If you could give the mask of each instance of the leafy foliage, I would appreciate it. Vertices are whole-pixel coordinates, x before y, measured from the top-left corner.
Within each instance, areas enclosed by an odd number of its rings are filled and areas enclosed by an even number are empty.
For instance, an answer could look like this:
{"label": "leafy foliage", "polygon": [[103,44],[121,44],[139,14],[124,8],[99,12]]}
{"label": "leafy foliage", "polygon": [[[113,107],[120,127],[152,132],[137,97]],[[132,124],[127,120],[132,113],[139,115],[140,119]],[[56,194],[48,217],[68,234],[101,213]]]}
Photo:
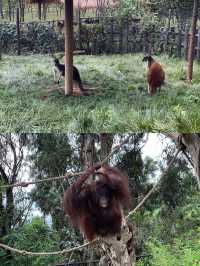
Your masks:
{"label": "leafy foliage", "polygon": [[[54,251],[59,249],[58,242],[59,244],[59,238],[56,232],[51,231],[49,227],[45,225],[41,218],[34,218],[31,223],[25,224],[21,229],[13,231],[12,233],[3,238],[5,243],[18,249],[36,252]],[[21,255],[16,254],[10,255],[8,252],[7,255],[4,251],[0,250],[0,261],[1,265],[7,265],[11,266],[18,265],[26,265],[26,263],[32,266],[45,265],[49,265],[57,262],[62,260],[62,256],[39,256],[31,259]]]}
{"label": "leafy foliage", "polygon": [[[22,53],[30,52],[33,53],[48,53],[51,51],[64,51],[64,40],[63,36],[61,36],[48,24],[32,22],[22,26],[21,31],[21,47]],[[3,23],[5,24],[0,24],[0,38],[2,42],[2,47],[3,51],[9,53],[9,54],[16,53],[17,49],[17,33],[15,24]]]}

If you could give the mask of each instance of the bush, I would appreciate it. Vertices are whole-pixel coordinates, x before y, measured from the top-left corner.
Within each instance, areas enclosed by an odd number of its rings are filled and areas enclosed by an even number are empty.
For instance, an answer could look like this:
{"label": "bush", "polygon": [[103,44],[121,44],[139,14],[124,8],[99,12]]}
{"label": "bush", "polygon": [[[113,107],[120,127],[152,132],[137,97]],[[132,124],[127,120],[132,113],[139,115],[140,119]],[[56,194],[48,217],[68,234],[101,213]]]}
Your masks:
{"label": "bush", "polygon": [[[43,222],[41,218],[35,218],[31,223],[24,225],[21,229],[14,231],[9,235],[4,238],[4,243],[8,245],[16,248],[21,250],[25,250],[35,252],[55,251],[59,250],[58,243],[59,243],[59,239],[58,235],[54,232],[52,232],[50,228]],[[35,266],[50,265],[59,261],[62,260],[62,256],[32,256],[34,257],[27,256],[23,256],[16,253],[10,254],[1,250],[0,251],[0,265],[10,265],[8,266],[24,265]]]}
{"label": "bush", "polygon": [[[42,23],[32,22],[34,23],[21,24],[21,51],[24,53],[46,53],[58,51],[64,51],[64,36],[59,34],[53,29],[51,25]],[[17,53],[17,37],[16,24],[5,23],[0,25],[0,38],[2,42],[2,46],[3,52],[13,54]]]}

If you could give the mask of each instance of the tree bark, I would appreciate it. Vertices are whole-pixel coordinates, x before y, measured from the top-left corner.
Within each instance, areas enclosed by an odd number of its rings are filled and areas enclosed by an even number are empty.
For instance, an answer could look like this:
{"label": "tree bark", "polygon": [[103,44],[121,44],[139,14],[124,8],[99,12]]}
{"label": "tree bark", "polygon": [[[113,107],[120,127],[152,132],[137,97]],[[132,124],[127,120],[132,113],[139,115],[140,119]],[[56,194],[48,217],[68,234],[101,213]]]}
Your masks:
{"label": "tree bark", "polygon": [[102,238],[102,242],[100,244],[99,243],[101,252],[103,255],[100,260],[99,266],[103,266],[134,266],[136,261],[135,248],[135,229],[129,226],[126,221],[124,217],[123,218],[121,230],[121,231],[120,235],[107,237]]}
{"label": "tree bark", "polygon": [[101,148],[101,160],[103,160],[111,151],[112,146],[113,142],[113,135],[108,133],[102,133],[100,134]]}
{"label": "tree bark", "polygon": [[[1,148],[0,165],[0,179],[3,183],[8,185],[13,183],[16,182],[16,178],[18,174],[22,164],[23,155],[22,146],[23,148],[23,143],[19,136],[18,143],[16,143],[17,139],[10,134],[0,134],[0,144]],[[1,217],[0,226],[0,230],[2,234],[8,234],[12,228],[13,224],[14,214],[14,207],[15,209],[14,202],[13,189],[12,187],[5,189],[5,192],[0,193],[1,199],[0,198],[1,208],[3,208],[3,216]],[[2,198],[4,196],[6,204],[2,204]]]}
{"label": "tree bark", "polygon": [[193,8],[192,23],[191,35],[189,47],[188,56],[188,66],[187,77],[187,81],[190,82],[192,81],[193,73],[193,63],[194,59],[195,43],[196,27],[197,27],[198,13],[199,0],[194,0]]}
{"label": "tree bark", "polygon": [[87,133],[82,135],[83,139],[82,144],[82,152],[81,150],[82,156],[82,161],[86,169],[90,167],[97,161],[96,154],[95,145],[95,141],[96,135],[94,134],[87,134]]}
{"label": "tree bark", "polygon": [[177,142],[177,144],[180,140],[181,142],[186,148],[187,152],[189,152],[190,155],[193,162],[194,168],[195,173],[199,190],[200,190],[200,135],[198,134],[181,134],[177,133],[173,134],[173,133],[171,134],[165,134],[169,137]]}
{"label": "tree bark", "polygon": [[14,218],[14,203],[13,188],[8,188],[6,191],[6,198],[7,202],[6,207],[6,214],[7,212],[6,219],[6,226],[7,232],[8,234],[11,230]]}

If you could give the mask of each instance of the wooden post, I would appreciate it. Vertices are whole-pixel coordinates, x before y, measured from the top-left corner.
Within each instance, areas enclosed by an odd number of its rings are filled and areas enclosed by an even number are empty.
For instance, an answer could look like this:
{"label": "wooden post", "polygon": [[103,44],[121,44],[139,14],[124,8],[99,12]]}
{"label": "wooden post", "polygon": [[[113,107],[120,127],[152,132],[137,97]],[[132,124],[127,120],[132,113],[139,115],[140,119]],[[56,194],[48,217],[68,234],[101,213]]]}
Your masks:
{"label": "wooden post", "polygon": [[65,25],[64,29],[65,35],[65,95],[71,95],[73,91],[73,0],[65,0],[65,5],[64,9],[65,13]]}
{"label": "wooden post", "polygon": [[17,7],[16,14],[16,21],[17,35],[17,46],[18,44],[17,49],[17,54],[19,55],[21,54],[21,50],[20,35],[20,22],[19,11],[19,7]]}

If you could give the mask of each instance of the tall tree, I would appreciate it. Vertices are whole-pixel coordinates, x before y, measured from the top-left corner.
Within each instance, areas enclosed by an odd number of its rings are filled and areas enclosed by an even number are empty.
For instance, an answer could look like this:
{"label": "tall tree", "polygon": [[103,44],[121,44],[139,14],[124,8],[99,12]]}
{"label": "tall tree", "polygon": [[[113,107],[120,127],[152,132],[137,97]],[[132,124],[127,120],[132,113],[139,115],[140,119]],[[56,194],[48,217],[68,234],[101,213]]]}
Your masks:
{"label": "tall tree", "polygon": [[192,162],[194,169],[196,177],[199,190],[200,190],[200,134],[191,134],[176,133],[172,134],[165,134],[168,136],[173,140],[177,142],[178,143],[180,143],[185,146],[186,150],[186,152],[188,152]]}
{"label": "tall tree", "polygon": [[[16,181],[20,171],[23,164],[24,154],[24,144],[25,142],[24,135],[18,135],[18,136],[10,134],[0,134],[0,184],[10,185],[14,184]],[[15,207],[13,187],[10,187],[0,190],[0,210],[1,214],[0,221],[0,236],[4,236],[10,232],[14,224],[14,215]]]}
{"label": "tall tree", "polygon": [[[33,153],[31,157],[33,163],[32,168],[31,175],[36,179],[42,179],[46,177],[59,176],[65,174],[67,170],[79,170],[77,166],[76,155],[72,151],[71,144],[70,146],[68,135],[50,134],[35,134],[32,139],[31,143],[33,148]],[[58,230],[63,227],[64,221],[64,216],[63,211],[61,205],[63,194],[63,184],[59,182],[50,183],[37,184],[31,193],[32,198],[37,204],[40,208],[42,212],[46,215],[50,214],[52,218],[53,227]]]}

